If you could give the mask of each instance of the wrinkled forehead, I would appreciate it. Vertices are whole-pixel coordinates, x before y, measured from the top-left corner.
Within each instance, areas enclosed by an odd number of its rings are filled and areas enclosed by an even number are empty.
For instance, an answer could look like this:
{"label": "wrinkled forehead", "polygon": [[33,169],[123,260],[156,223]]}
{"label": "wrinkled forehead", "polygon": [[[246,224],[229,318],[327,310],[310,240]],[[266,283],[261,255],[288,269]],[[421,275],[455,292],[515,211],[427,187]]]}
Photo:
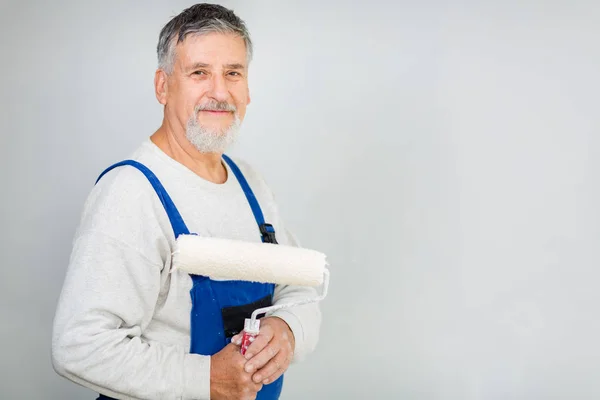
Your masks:
{"label": "wrinkled forehead", "polygon": [[180,67],[185,68],[195,64],[203,64],[215,67],[222,67],[228,65],[240,65],[246,69],[248,65],[248,61],[246,43],[242,37],[234,33],[230,33],[210,32],[212,33],[194,34],[189,34],[183,40],[175,45],[175,64]]}

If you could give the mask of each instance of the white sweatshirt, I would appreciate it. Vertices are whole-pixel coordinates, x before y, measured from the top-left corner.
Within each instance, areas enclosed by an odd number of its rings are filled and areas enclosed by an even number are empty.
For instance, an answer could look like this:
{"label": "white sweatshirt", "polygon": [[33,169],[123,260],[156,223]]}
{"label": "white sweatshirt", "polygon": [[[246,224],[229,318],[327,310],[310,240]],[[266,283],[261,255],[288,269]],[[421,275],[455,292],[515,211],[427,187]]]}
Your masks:
{"label": "white sweatshirt", "polygon": [[[97,392],[121,399],[210,399],[210,357],[189,353],[190,343],[191,277],[180,271],[169,273],[175,237],[167,215],[154,190],[145,176],[133,166],[121,166],[109,172],[93,187],[84,207],[81,222],[74,239],[72,252],[54,322],[52,356],[54,368],[60,375]],[[260,242],[257,225],[241,186],[227,165],[228,178],[224,184],[215,184],[201,178],[168,156],[148,139],[130,156],[152,170],[168,192],[191,232],[232,239]],[[319,306],[315,303],[274,313],[288,323],[295,337],[294,363],[299,361],[316,348],[321,321]],[[247,163],[234,158],[256,196],[266,220],[274,226],[279,244],[298,245],[283,224],[272,194],[264,181]],[[276,286],[274,303],[316,296],[316,289],[307,287]]]}

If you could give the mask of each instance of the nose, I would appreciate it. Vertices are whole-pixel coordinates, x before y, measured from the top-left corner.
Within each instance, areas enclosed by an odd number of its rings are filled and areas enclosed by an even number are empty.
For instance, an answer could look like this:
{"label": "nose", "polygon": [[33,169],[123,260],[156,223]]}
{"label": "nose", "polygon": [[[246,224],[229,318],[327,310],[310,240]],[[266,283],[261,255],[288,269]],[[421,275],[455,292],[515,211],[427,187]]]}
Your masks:
{"label": "nose", "polygon": [[218,101],[227,101],[229,98],[229,93],[226,81],[224,77],[220,74],[213,74],[211,78],[211,84],[210,89],[207,94],[212,98]]}

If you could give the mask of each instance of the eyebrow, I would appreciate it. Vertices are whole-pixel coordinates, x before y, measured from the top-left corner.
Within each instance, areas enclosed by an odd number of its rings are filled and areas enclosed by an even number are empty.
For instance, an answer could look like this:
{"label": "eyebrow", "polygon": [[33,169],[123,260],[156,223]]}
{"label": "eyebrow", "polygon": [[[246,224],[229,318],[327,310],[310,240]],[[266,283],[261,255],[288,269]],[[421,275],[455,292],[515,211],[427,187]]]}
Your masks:
{"label": "eyebrow", "polygon": [[[210,64],[203,63],[201,62],[197,62],[188,68],[188,70],[193,70],[203,68],[211,68]],[[245,65],[238,63],[234,63],[232,64],[226,64],[223,66],[227,69],[245,69]]]}
{"label": "eyebrow", "polygon": [[224,66],[228,69],[243,69],[246,67],[242,64],[238,63],[235,63],[231,64],[227,64]]}

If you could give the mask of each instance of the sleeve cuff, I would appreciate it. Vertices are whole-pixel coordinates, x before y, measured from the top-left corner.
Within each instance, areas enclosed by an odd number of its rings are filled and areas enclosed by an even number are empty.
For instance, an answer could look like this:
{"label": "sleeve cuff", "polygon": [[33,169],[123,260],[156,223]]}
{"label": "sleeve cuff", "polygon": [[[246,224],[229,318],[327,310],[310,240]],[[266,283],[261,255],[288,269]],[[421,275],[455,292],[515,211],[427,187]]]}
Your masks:
{"label": "sleeve cuff", "polygon": [[186,354],[184,360],[184,378],[182,396],[182,400],[210,400],[210,366],[211,358],[208,356],[193,354]]}

